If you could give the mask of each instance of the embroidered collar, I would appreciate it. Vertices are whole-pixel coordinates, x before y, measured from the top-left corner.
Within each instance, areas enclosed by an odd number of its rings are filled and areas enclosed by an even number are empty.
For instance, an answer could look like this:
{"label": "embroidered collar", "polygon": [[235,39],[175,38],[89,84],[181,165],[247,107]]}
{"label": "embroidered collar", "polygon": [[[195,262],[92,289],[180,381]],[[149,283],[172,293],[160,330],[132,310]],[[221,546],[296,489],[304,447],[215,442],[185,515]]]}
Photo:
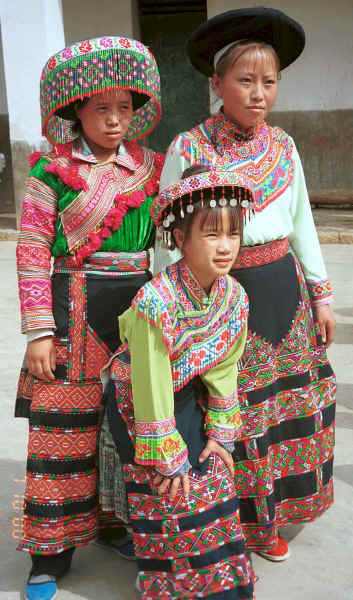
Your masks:
{"label": "embroidered collar", "polygon": [[223,111],[223,106],[216,115],[207,120],[207,129],[213,144],[218,149],[222,149],[226,146],[233,146],[235,141],[240,142],[246,142],[252,140],[256,136],[259,129],[263,126],[264,122],[261,123],[256,126],[245,131],[241,128],[239,124],[226,118]]}
{"label": "embroidered collar", "polygon": [[[182,258],[181,260],[156,275],[153,279],[142,287],[132,301],[131,308],[152,325],[160,329],[170,357],[174,391],[178,391],[195,376],[203,373],[222,361],[244,330],[248,314],[248,303],[245,291],[237,281],[228,275],[218,277],[213,284],[208,298]],[[206,307],[202,302],[206,297],[209,303]]]}
{"label": "embroidered collar", "polygon": [[[97,158],[95,156],[92,152],[87,142],[82,135],[74,140],[72,150],[72,157],[78,160],[94,164],[98,164]],[[137,170],[137,165],[133,157],[129,154],[123,141],[120,141],[118,152],[112,162],[113,162],[119,166],[122,166],[134,172]]]}
{"label": "embroidered collar", "polygon": [[193,304],[195,304],[197,308],[206,308],[210,305],[217,294],[219,277],[216,279],[211,288],[209,295],[204,290],[182,257],[177,264],[179,277],[184,290],[185,294]]}

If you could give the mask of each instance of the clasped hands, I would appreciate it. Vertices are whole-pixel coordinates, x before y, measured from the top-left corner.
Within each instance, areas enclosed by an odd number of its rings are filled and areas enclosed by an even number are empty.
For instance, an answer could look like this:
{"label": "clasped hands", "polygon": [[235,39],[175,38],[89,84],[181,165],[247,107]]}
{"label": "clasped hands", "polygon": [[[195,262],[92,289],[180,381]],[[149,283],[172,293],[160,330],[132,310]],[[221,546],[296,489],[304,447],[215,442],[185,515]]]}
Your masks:
{"label": "clasped hands", "polygon": [[[157,486],[157,492],[161,495],[168,491],[168,496],[170,501],[174,501],[178,490],[181,485],[184,497],[187,501],[189,494],[190,488],[189,475],[177,476],[173,478],[164,477],[157,473],[153,480],[153,484]],[[234,465],[232,455],[213,439],[209,439],[199,458],[199,462],[203,462],[212,454],[218,455],[223,461],[227,467],[232,477],[234,477]]]}

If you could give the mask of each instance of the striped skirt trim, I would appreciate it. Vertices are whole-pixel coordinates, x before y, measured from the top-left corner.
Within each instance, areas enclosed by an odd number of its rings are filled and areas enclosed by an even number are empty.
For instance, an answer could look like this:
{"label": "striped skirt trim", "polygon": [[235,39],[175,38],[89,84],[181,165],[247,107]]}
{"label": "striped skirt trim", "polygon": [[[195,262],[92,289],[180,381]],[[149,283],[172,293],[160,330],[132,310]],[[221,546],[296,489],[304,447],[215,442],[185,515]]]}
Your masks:
{"label": "striped skirt trim", "polygon": [[[238,393],[245,433],[235,447],[235,480],[243,528],[249,549],[256,551],[269,548],[276,543],[278,527],[314,520],[325,512],[333,503],[333,481],[332,477],[336,382],[321,337],[303,273],[299,263],[291,248],[280,259],[274,254],[273,261],[268,262],[269,252],[265,246],[256,248],[256,259],[249,268],[240,268],[230,272],[244,287],[249,297],[250,309],[248,336],[244,352],[238,365]],[[261,251],[264,261],[261,265]]]}
{"label": "striped skirt trim", "polygon": [[253,599],[253,573],[245,548],[239,513],[239,504],[235,494],[234,484],[222,460],[212,454],[206,475],[199,475],[190,471],[190,494],[187,502],[179,490],[173,503],[169,501],[167,495],[159,496],[152,480],[154,476],[152,469],[135,465],[124,465],[125,478],[135,550],[138,562],[140,584],[142,591],[142,599],[147,600],[207,598],[217,600],[227,600],[232,598]]}
{"label": "striped skirt trim", "polygon": [[49,382],[33,379],[24,369],[19,387],[20,405],[29,415],[29,434],[23,533],[18,549],[40,554],[55,554],[71,548],[89,543],[97,537],[98,527],[121,527],[112,512],[100,513],[97,495],[97,441],[102,419],[102,385],[100,379],[100,371],[120,343],[117,327],[117,315],[125,310],[138,290],[149,278],[149,274],[139,269],[149,266],[147,253],[126,256],[99,253],[78,269],[70,266],[70,259],[57,260],[53,277],[53,311],[57,327],[54,339],[56,354],[55,381]]}

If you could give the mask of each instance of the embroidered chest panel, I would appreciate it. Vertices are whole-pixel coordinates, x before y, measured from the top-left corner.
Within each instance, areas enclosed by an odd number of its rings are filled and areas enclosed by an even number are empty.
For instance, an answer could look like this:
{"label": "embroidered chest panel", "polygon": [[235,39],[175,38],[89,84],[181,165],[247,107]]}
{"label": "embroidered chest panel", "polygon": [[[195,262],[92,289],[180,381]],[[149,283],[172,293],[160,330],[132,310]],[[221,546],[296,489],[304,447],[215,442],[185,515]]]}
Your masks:
{"label": "embroidered chest panel", "polygon": [[293,149],[293,144],[288,136],[281,129],[268,126],[265,122],[259,126],[254,137],[246,141],[237,141],[228,134],[227,130],[218,127],[219,123],[216,117],[212,117],[202,124],[182,135],[181,146],[181,154],[192,164],[196,163],[209,164],[213,167],[227,170],[236,169],[245,173],[252,181],[254,188],[255,211],[260,212],[287,189],[293,178],[294,167],[292,155]]}
{"label": "embroidered chest panel", "polygon": [[241,335],[246,325],[248,313],[248,301],[244,290],[239,283],[228,276],[218,278],[212,288],[208,303],[200,304],[200,299],[196,299],[199,293],[198,283],[184,271],[181,278],[177,262],[157,276],[138,293],[131,307],[154,326],[162,326],[163,338],[167,346],[171,362],[174,390],[180,389],[192,378],[203,373],[222,361]]}
{"label": "embroidered chest panel", "polygon": [[[139,189],[151,178],[154,168],[154,152],[142,148],[143,161],[134,172],[112,163],[90,165],[81,163],[78,170],[79,177],[86,182],[85,189],[81,190],[73,201],[60,213],[60,217],[69,248],[72,251],[89,233],[98,229],[104,218],[113,206],[118,195],[132,193]],[[67,167],[67,163],[61,156],[57,161],[65,164],[61,165]]]}

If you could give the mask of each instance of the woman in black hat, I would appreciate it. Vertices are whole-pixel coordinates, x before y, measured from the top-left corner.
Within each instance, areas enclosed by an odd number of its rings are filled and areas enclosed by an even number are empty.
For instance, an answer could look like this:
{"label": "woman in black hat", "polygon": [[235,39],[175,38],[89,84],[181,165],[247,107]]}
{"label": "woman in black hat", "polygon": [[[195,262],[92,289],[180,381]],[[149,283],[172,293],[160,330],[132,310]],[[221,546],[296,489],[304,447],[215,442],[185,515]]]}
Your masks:
{"label": "woman in black hat", "polygon": [[[250,549],[271,560],[280,561],[289,557],[288,545],[278,532],[285,525],[310,521],[321,515],[333,502],[332,466],[334,434],[335,379],[325,351],[333,340],[335,321],[329,306],[332,296],[312,216],[301,163],[293,140],[281,128],[268,126],[265,120],[277,97],[279,71],[293,62],[303,50],[305,37],[301,26],[277,9],[253,8],[231,11],[214,17],[195,30],[188,43],[188,54],[194,67],[212,79],[214,90],[224,104],[219,112],[191,130],[177,136],[169,149],[161,181],[161,188],[178,180],[184,169],[195,163],[208,164],[221,169],[242,171],[250,178],[255,189],[254,218],[244,226],[243,248],[231,272],[246,290],[250,301],[249,333],[245,350],[240,363],[238,388],[246,434],[236,445],[234,456],[237,489],[240,500],[243,528]],[[159,250],[156,257],[157,269],[176,258]]]}

